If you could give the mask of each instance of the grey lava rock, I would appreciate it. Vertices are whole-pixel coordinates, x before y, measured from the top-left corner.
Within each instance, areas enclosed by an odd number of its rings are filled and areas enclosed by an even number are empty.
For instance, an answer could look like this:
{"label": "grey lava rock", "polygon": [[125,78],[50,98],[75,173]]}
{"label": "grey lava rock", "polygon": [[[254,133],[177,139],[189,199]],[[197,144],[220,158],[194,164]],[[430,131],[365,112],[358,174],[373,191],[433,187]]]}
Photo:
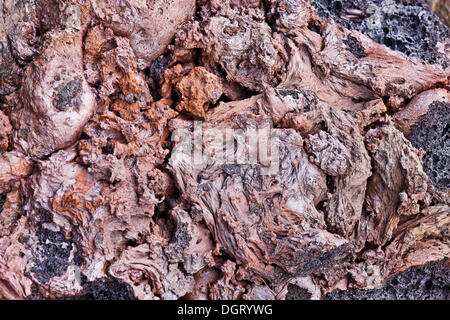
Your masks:
{"label": "grey lava rock", "polygon": [[[86,277],[81,273],[81,278],[83,286],[82,290],[79,294],[72,296],[61,297],[59,300],[130,300],[137,300],[130,285],[114,277],[105,277],[97,279],[93,281],[86,281]],[[26,298],[29,300],[45,300],[47,299],[43,296],[34,288],[34,292]]]}
{"label": "grey lava rock", "polygon": [[430,111],[423,116],[411,129],[409,136],[410,141],[415,147],[424,149],[426,153],[423,159],[424,170],[435,186],[439,189],[450,189],[450,104],[443,102],[435,102],[430,106]]}
{"label": "grey lava rock", "polygon": [[446,68],[448,64],[448,60],[443,53],[437,52],[436,45],[440,42],[444,42],[449,36],[448,27],[442,23],[437,15],[433,13],[425,2],[421,0],[403,0],[399,1],[389,0],[312,0],[311,2],[321,18],[332,18],[338,23],[348,28],[357,30],[368,36],[378,43],[383,44],[390,48],[404,53],[409,56],[416,57],[434,64],[439,64]]}
{"label": "grey lava rock", "polygon": [[381,288],[372,290],[365,290],[351,289],[347,291],[337,290],[325,296],[325,299],[332,300],[450,300],[450,264],[444,260],[429,263],[423,266],[411,268],[388,280]]}
{"label": "grey lava rock", "polygon": [[136,300],[132,289],[130,285],[116,278],[112,277],[110,278],[105,278],[97,279],[94,281],[86,283],[84,287],[82,292],[78,295],[71,297],[66,298],[69,300]]}
{"label": "grey lava rock", "polygon": [[304,289],[292,284],[289,284],[288,287],[288,292],[286,296],[286,300],[311,300],[311,293],[307,291],[309,290]]}

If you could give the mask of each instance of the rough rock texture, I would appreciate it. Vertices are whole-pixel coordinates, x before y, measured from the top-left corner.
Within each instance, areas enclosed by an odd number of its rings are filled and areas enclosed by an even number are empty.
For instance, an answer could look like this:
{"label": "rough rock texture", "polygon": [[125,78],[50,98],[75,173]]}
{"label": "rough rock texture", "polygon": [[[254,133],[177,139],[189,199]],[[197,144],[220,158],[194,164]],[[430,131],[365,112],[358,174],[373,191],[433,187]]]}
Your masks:
{"label": "rough rock texture", "polygon": [[177,107],[178,111],[186,110],[186,112],[198,117],[204,118],[209,105],[216,103],[222,94],[222,87],[219,78],[205,69],[200,67],[197,67],[189,72],[189,74],[178,82],[175,89],[181,97],[181,100]]}
{"label": "rough rock texture", "polygon": [[400,51],[409,56],[416,57],[432,63],[437,63],[447,67],[449,61],[446,55],[449,33],[448,29],[428,7],[425,1],[419,0],[372,0],[368,1],[356,0],[312,0],[311,2],[321,18],[331,18],[347,28],[356,30],[368,36],[375,41],[392,49]]}
{"label": "rough rock texture", "polygon": [[427,195],[427,176],[422,170],[419,154],[401,132],[394,128],[393,124],[388,122],[368,131],[366,135],[366,145],[371,155],[373,167],[372,175],[368,180],[368,190],[366,194],[366,212],[371,218],[362,218],[363,223],[373,223],[377,226],[376,230],[367,225],[368,240],[378,245],[383,245],[391,239],[392,235],[403,215],[411,216],[420,212],[419,202],[424,201]]}
{"label": "rough rock texture", "polygon": [[152,61],[166,51],[167,47],[173,39],[174,33],[179,25],[193,16],[195,11],[195,0],[167,0],[135,1],[105,0],[99,1],[95,0],[90,2],[93,14],[100,20],[103,26],[112,29],[115,35],[128,38],[133,49],[136,55],[136,61],[139,69],[144,69],[149,66]]}
{"label": "rough rock texture", "polygon": [[[57,150],[67,147],[75,142],[79,137],[83,127],[92,115],[96,107],[95,97],[83,75],[82,55],[82,39],[88,23],[86,14],[82,13],[80,19],[82,26],[67,25],[65,30],[54,30],[48,33],[41,55],[32,62],[25,70],[20,95],[24,99],[13,109],[18,112],[12,118],[15,129],[13,136],[14,147],[27,155],[40,158],[47,156]],[[65,23],[70,24],[70,15]]]}
{"label": "rough rock texture", "polygon": [[449,299],[450,215],[449,163],[449,103],[448,30],[421,0],[390,1],[224,0],[142,1],[38,0],[19,1],[0,1],[0,299]]}
{"label": "rough rock texture", "polygon": [[450,10],[450,5],[447,1],[443,0],[426,0],[433,12],[435,12],[442,20],[448,26],[450,26],[450,14],[449,16]]}
{"label": "rough rock texture", "polygon": [[409,135],[409,138],[415,147],[425,150],[426,154],[423,159],[424,170],[425,170],[435,186],[440,189],[450,189],[450,112],[450,104],[446,102],[435,102],[430,106],[430,110],[420,119],[418,123],[413,126]]}
{"label": "rough rock texture", "polygon": [[201,59],[203,64],[208,66],[218,73],[225,73],[227,79],[253,91],[261,91],[267,86],[275,86],[278,81],[279,74],[283,72],[286,64],[285,55],[281,51],[278,34],[272,32],[271,28],[266,22],[262,11],[249,9],[249,14],[238,15],[238,11],[248,9],[238,5],[234,11],[226,3],[222,4],[212,1],[211,5],[207,3],[201,12],[202,18],[202,23],[196,20],[185,25],[177,32],[176,44],[184,49],[201,49]]}
{"label": "rough rock texture", "polygon": [[352,289],[348,291],[342,291],[338,290],[326,296],[326,299],[335,300],[450,300],[450,270],[448,261],[440,261],[438,262],[431,262],[423,266],[410,268],[402,273],[391,278],[379,289],[367,290],[358,290]]}
{"label": "rough rock texture", "polygon": [[79,295],[70,297],[66,299],[75,300],[134,300],[135,298],[134,294],[130,285],[114,278],[101,278],[94,281],[86,283],[82,291]]}

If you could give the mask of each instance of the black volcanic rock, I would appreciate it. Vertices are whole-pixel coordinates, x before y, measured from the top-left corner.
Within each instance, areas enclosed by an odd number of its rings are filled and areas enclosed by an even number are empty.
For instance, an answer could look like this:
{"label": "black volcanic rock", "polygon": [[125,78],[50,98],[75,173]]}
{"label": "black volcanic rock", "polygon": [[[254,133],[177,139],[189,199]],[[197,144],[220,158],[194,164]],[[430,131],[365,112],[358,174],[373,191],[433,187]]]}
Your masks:
{"label": "black volcanic rock", "polygon": [[439,189],[450,189],[450,104],[442,102],[435,102],[430,106],[430,110],[422,117],[417,124],[412,127],[409,135],[409,139],[415,147],[424,149],[426,153],[423,159],[424,170],[435,186]]}
{"label": "black volcanic rock", "polygon": [[351,289],[347,291],[337,290],[327,295],[324,299],[333,300],[450,300],[450,266],[448,262],[442,260],[435,262],[431,262],[423,266],[413,267],[389,279],[381,288],[372,290],[365,290]]}
{"label": "black volcanic rock", "polygon": [[421,0],[404,0],[400,1],[390,0],[312,0],[311,2],[321,18],[332,18],[338,23],[350,29],[357,30],[368,36],[378,43],[383,44],[390,48],[404,53],[409,56],[416,57],[434,64],[439,64],[445,67],[449,64],[444,54],[437,52],[436,45],[440,42],[444,42],[449,36],[448,28],[442,23],[437,15],[433,13],[425,2]]}

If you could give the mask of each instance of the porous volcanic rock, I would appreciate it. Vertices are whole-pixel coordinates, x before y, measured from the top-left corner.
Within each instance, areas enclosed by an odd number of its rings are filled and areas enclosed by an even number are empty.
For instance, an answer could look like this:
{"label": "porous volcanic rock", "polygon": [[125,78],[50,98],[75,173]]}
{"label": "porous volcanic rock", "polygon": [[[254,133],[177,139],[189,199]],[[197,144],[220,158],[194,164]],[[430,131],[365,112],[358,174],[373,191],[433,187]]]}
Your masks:
{"label": "porous volcanic rock", "polygon": [[449,160],[449,36],[448,29],[422,0],[181,0],[115,1],[73,0],[0,1],[0,299],[93,299],[97,300],[164,299],[449,299],[450,217]]}

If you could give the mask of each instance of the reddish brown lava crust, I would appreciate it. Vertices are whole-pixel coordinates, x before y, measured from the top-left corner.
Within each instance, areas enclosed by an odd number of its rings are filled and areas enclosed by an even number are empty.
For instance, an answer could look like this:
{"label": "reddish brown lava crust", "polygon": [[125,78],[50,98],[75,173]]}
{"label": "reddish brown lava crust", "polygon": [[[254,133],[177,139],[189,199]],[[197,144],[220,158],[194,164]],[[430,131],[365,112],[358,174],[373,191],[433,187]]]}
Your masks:
{"label": "reddish brown lava crust", "polygon": [[[26,1],[4,0],[0,5],[0,299],[291,299],[426,298],[448,299],[450,245],[449,132],[449,29],[436,18],[421,0],[383,6],[382,15],[389,23],[389,12],[407,11],[408,20],[420,9],[438,27],[439,33],[422,35],[429,44],[426,49],[414,42],[384,43],[372,9],[381,3],[374,0],[371,9],[350,7],[362,1],[341,1],[340,15],[331,9],[331,1],[283,0],[153,0],[149,1],[47,0]],[[267,173],[267,162],[223,163],[212,157],[199,163],[185,154],[185,140],[176,135],[182,130],[188,139],[195,139],[196,123],[224,138],[223,143],[234,146],[255,128],[270,128],[278,145],[275,173]],[[443,281],[434,281],[428,293],[410,295],[405,285],[409,279],[429,279],[433,273]],[[199,145],[204,150],[218,150],[214,134]],[[410,33],[408,21],[395,26],[399,37]],[[389,293],[396,282],[401,284],[396,294]],[[238,146],[226,156],[239,157]],[[240,134],[231,137],[224,135],[227,129]]]}

